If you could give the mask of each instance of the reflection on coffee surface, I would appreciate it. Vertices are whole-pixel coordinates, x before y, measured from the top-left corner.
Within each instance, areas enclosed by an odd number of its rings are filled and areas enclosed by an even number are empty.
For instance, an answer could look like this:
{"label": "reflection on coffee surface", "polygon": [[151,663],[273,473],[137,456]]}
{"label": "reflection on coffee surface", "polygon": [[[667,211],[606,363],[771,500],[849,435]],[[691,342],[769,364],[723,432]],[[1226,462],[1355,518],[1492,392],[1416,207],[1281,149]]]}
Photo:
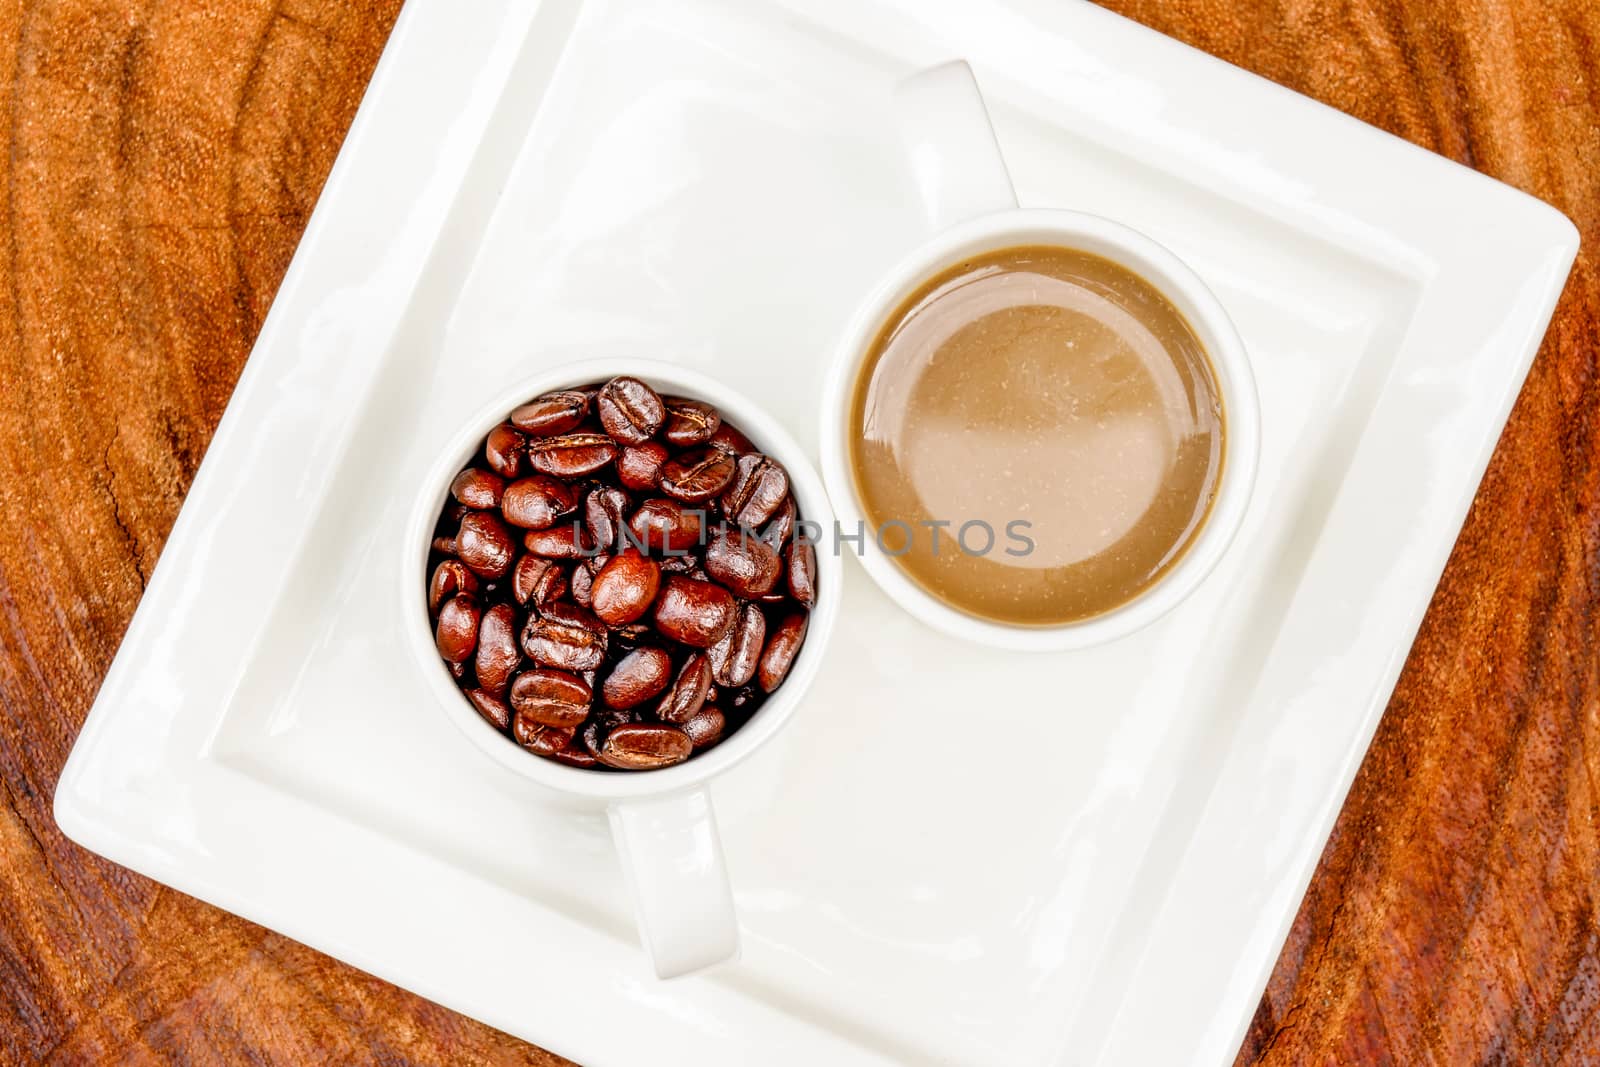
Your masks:
{"label": "reflection on coffee surface", "polygon": [[890,316],[865,358],[853,391],[849,445],[852,471],[868,520],[908,574],[931,594],[972,615],[1012,624],[1050,625],[1093,617],[1125,603],[1149,587],[1179,560],[1203,526],[1220,479],[1224,449],[1224,418],[1216,376],[1200,343],[1182,314],[1151,284],[1118,264],[1086,252],[1050,246],[1024,246],[984,253],[957,264],[924,283]]}

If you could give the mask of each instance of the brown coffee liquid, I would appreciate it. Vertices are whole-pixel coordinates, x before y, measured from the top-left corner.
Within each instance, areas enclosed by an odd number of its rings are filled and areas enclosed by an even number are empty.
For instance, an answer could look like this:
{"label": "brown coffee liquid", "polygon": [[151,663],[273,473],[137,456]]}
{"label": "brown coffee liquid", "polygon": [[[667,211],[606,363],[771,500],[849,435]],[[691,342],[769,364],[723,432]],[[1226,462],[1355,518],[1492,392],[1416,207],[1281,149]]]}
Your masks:
{"label": "brown coffee liquid", "polygon": [[1181,557],[1203,526],[1224,465],[1224,418],[1215,374],[1198,339],[1180,312],[1148,282],[1125,268],[1093,254],[1052,246],[1024,246],[976,255],[928,280],[889,318],[863,363],[852,396],[851,465],[868,522],[908,574],[927,591],[964,612],[1006,624],[1045,625],[1081,620],[1119,607],[1149,587]]}

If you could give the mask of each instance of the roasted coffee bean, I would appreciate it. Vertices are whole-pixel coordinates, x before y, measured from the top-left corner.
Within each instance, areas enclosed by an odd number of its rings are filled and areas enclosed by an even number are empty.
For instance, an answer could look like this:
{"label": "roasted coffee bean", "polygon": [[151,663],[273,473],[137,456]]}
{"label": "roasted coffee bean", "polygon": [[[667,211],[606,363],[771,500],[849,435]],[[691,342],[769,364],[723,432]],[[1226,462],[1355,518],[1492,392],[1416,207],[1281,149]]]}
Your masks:
{"label": "roasted coffee bean", "polygon": [[571,597],[574,602],[587,609],[593,609],[593,587],[594,577],[593,573],[583,562],[574,568],[569,584]]}
{"label": "roasted coffee bean", "polygon": [[593,697],[592,686],[578,676],[565,671],[545,668],[537,668],[518,674],[511,684],[508,703],[519,718],[525,717],[533,722],[565,729],[573,729],[583,723],[589,713]]}
{"label": "roasted coffee bean", "polygon": [[523,651],[538,665],[576,672],[597,669],[603,661],[607,645],[607,631],[605,625],[587,611],[577,606],[557,602],[546,606],[530,619],[522,634]]}
{"label": "roasted coffee bean", "polygon": [[776,551],[761,539],[743,528],[725,526],[712,532],[705,550],[704,567],[711,579],[722,585],[739,597],[748,599],[761,596],[772,589],[781,573],[781,561]]}
{"label": "roasted coffee bean", "polygon": [[514,482],[505,488],[501,502],[502,514],[508,523],[525,529],[542,530],[549,528],[577,510],[578,494],[569,484],[548,475],[538,474]]}
{"label": "roasted coffee bean", "polygon": [[687,574],[696,569],[697,565],[694,557],[686,554],[667,556],[660,561],[660,569],[663,574]]}
{"label": "roasted coffee bean", "polygon": [[672,680],[670,656],[664,649],[649,646],[636,649],[619,660],[608,675],[602,686],[601,695],[607,706],[622,709],[631,708],[660,694]]}
{"label": "roasted coffee bean", "polygon": [[647,622],[636,622],[611,628],[611,635],[618,643],[617,648],[631,648],[636,647],[654,635],[654,631]]}
{"label": "roasted coffee bean", "polygon": [[515,547],[510,533],[499,517],[491,513],[474,511],[462,518],[454,543],[453,551],[466,566],[482,578],[499,579],[509,573],[513,563]]}
{"label": "roasted coffee bean", "polygon": [[534,470],[557,477],[569,479],[592,474],[611,463],[618,453],[618,444],[606,435],[593,433],[570,433],[565,435],[540,438],[530,442],[528,448],[529,460]]}
{"label": "roasted coffee bean", "polygon": [[522,473],[526,460],[526,436],[509,425],[501,424],[490,431],[486,438],[484,452],[486,461],[491,470],[507,479],[514,479]]}
{"label": "roasted coffee bean", "polygon": [[483,719],[498,730],[505,731],[511,726],[512,714],[507,704],[500,697],[481,688],[465,689],[466,697]]}
{"label": "roasted coffee bean", "polygon": [[566,595],[568,584],[564,566],[556,561],[525,553],[518,561],[512,573],[512,591],[517,604],[542,606]]}
{"label": "roasted coffee bean", "polygon": [[766,620],[761,610],[753,604],[745,604],[739,610],[737,621],[727,634],[708,649],[707,656],[714,680],[718,685],[735,688],[748,684],[755,675],[764,648],[766,636]]}
{"label": "roasted coffee bean", "polygon": [[443,603],[458,593],[476,594],[479,589],[479,579],[466,565],[455,559],[447,559],[437,565],[430,581],[428,597],[430,613],[436,614]]}
{"label": "roasted coffee bean", "polygon": [[683,448],[705,444],[721,426],[721,417],[716,408],[702,401],[678,397],[664,398],[666,417],[662,433],[667,442],[676,447]]}
{"label": "roasted coffee bean", "polygon": [[660,582],[660,566],[630,547],[612,558],[594,578],[592,593],[592,609],[601,620],[614,627],[632,623],[645,614],[656,597]]}
{"label": "roasted coffee bean", "polygon": [[722,712],[714,706],[708,706],[703,708],[693,717],[683,724],[681,728],[690,739],[695,749],[701,749],[712,745],[721,740],[725,727],[725,718]]}
{"label": "roasted coffee bean", "polygon": [[598,761],[575,733],[562,748],[550,754],[548,758],[579,769],[591,769],[598,766]]}
{"label": "roasted coffee bean", "polygon": [[589,718],[577,733],[579,740],[593,755],[598,755],[609,732],[620,726],[641,721],[640,713],[635,709],[617,709],[605,707],[595,707]]}
{"label": "roasted coffee bean", "polygon": [[600,762],[611,767],[624,770],[649,770],[680,763],[692,754],[693,744],[689,737],[681,730],[667,724],[631,723],[619,726],[609,732],[597,756]]}
{"label": "roasted coffee bean", "polygon": [[501,603],[484,610],[479,627],[475,663],[476,677],[480,688],[495,693],[502,693],[521,660],[516,633],[516,611],[512,605]]}
{"label": "roasted coffee bean", "polygon": [[786,551],[786,563],[787,585],[790,597],[808,608],[814,606],[816,599],[816,555],[813,545],[797,539],[789,545]]}
{"label": "roasted coffee bean", "polygon": [[669,455],[667,448],[659,442],[648,441],[642,444],[624,448],[617,458],[616,465],[619,480],[626,488],[641,492],[653,490],[659,481],[661,469]]}
{"label": "roasted coffee bean", "polygon": [[723,421],[707,443],[735,456],[756,452],[757,450],[751,441],[741,432],[727,421]]}
{"label": "roasted coffee bean", "polygon": [[520,714],[515,715],[513,726],[513,736],[518,744],[542,756],[551,757],[568,747],[572,741],[575,731],[571,728],[564,729],[541,724]]}
{"label": "roasted coffee bean", "polygon": [[550,559],[581,559],[593,554],[594,549],[582,524],[575,520],[548,529],[528,531],[524,536],[524,546],[530,553]]}
{"label": "roasted coffee bean", "polygon": [[650,386],[636,378],[622,376],[613,379],[601,388],[596,403],[601,423],[606,433],[623,444],[637,445],[651,438],[662,425],[666,412],[662,399]]}
{"label": "roasted coffee bean", "polygon": [[629,521],[630,543],[640,550],[680,555],[699,546],[702,535],[704,513],[696,508],[687,508],[675,501],[661,498],[653,498],[643,502]]}
{"label": "roasted coffee bean", "polygon": [[682,724],[687,722],[698,714],[705,702],[712,678],[712,671],[706,655],[702,653],[694,653],[684,662],[671,686],[666,692],[656,710],[656,717],[667,723]]}
{"label": "roasted coffee bean", "polygon": [[787,497],[789,492],[789,479],[782,465],[768,456],[756,454],[739,457],[731,486],[726,490],[722,501],[724,513],[730,520],[754,529],[768,520]]}
{"label": "roasted coffee bean", "polygon": [[504,478],[489,471],[469,468],[456,476],[451,485],[451,493],[458,502],[468,507],[478,509],[491,509],[499,506],[505,486]]}
{"label": "roasted coffee bean", "polygon": [[549,393],[517,408],[511,413],[510,421],[517,429],[536,436],[548,436],[564,434],[578,427],[590,412],[590,396],[584,392],[575,390]]}
{"label": "roasted coffee bean", "polygon": [[608,727],[603,726],[598,718],[592,715],[589,719],[575,731],[575,739],[593,756],[597,756],[602,749],[605,736],[609,731]]}
{"label": "roasted coffee bean", "polygon": [[591,490],[585,499],[585,518],[592,543],[604,550],[611,551],[621,547],[630,503],[628,496],[623,490],[613,487],[603,487]]}
{"label": "roasted coffee bean", "polygon": [[729,487],[735,476],[736,462],[731,455],[721,450],[708,446],[688,452],[668,460],[663,466],[660,479],[660,490],[671,498],[687,503],[700,503],[719,496]]}
{"label": "roasted coffee bean", "polygon": [[787,675],[804,640],[809,618],[805,612],[797,612],[786,617],[775,628],[762,654],[757,673],[757,679],[763,691],[770,693],[778,687]]}
{"label": "roasted coffee bean", "polygon": [[712,583],[681,576],[670,576],[656,601],[654,617],[657,628],[667,638],[695,648],[708,648],[722,638],[734,624],[736,607],[733,597],[726,589]]}
{"label": "roasted coffee bean", "polygon": [[440,611],[436,627],[436,645],[442,658],[451,663],[463,663],[473,655],[476,645],[481,613],[479,604],[475,597],[462,593],[453,597],[444,604]]}
{"label": "roasted coffee bean", "polygon": [[[815,552],[794,542],[801,519],[782,467],[763,455],[710,405],[690,398],[661,397],[647,383],[628,378],[542,395],[486,434],[480,455],[455,477],[436,525],[427,595],[442,661],[479,715],[527,749],[570,767],[639,771],[680,761],[739,730],[790,668],[816,593]],[[634,509],[631,494],[656,494]]]}
{"label": "roasted coffee bean", "polygon": [[797,510],[792,495],[785,497],[761,533],[761,538],[774,549],[781,551],[793,533],[796,525]]}

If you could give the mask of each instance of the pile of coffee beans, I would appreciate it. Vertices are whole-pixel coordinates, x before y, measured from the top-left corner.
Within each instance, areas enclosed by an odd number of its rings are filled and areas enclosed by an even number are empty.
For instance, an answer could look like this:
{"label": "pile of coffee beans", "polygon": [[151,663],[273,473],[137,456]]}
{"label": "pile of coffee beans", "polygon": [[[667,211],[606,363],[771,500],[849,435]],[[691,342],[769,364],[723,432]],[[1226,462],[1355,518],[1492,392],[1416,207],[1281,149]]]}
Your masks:
{"label": "pile of coffee beans", "polygon": [[786,471],[703,401],[661,395],[642,380],[622,376],[600,385],[546,394],[516,409],[484,439],[481,453],[455,477],[432,542],[427,595],[439,655],[482,718],[532,753],[583,769],[646,770],[677,764],[711,747],[743,725],[785,678],[804,640],[816,592],[816,556],[807,538],[795,536],[800,520]]}

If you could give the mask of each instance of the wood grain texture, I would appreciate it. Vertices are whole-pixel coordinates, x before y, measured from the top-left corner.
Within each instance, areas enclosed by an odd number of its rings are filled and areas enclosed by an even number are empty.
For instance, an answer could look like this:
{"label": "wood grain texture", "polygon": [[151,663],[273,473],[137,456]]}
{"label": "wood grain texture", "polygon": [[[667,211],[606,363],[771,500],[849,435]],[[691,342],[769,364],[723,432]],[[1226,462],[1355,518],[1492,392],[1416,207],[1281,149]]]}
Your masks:
{"label": "wood grain texture", "polygon": [[0,1051],[0,1063],[555,1064],[558,1059],[103,861],[63,840],[48,808],[57,776],[129,619],[314,204],[400,5],[394,0],[362,5],[290,0],[0,0],[0,69],[11,72],[0,106],[7,197],[0,293],[0,490],[6,531],[0,535]]}
{"label": "wood grain texture", "polygon": [[[0,864],[0,1063],[558,1063],[548,1055],[87,854],[61,838],[48,807],[60,769],[131,615],[320,189],[398,8],[398,0],[351,5],[301,0],[0,0],[0,68],[12,72],[0,100],[6,214],[0,272]],[[1600,1063],[1600,381],[1600,280],[1591,248],[1600,237],[1600,9],[1587,0],[1111,0],[1115,10],[1556,203],[1581,226],[1586,247],[1238,1058],[1241,1063]]]}

